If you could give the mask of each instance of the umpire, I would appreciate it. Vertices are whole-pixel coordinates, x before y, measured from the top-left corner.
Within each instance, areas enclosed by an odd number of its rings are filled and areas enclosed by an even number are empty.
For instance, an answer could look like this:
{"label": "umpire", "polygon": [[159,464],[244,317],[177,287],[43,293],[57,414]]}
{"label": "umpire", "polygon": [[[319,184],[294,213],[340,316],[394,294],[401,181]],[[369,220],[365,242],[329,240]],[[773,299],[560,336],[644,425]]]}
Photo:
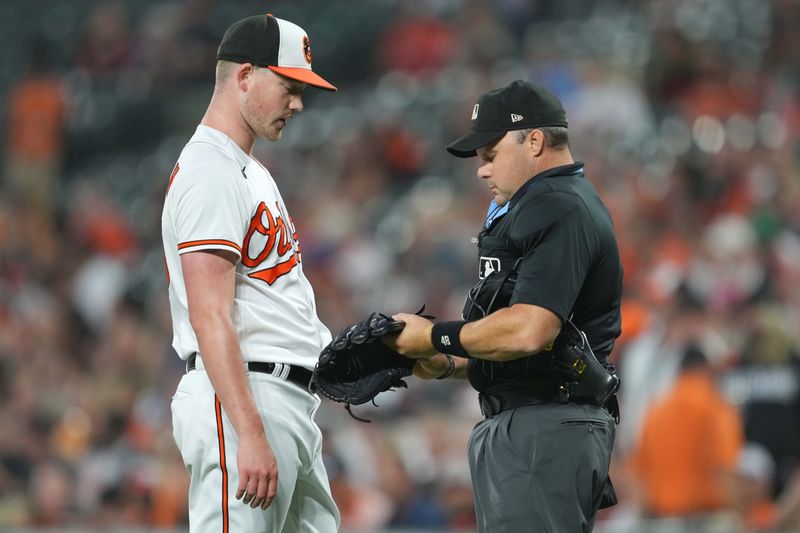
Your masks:
{"label": "umpire", "polygon": [[466,377],[478,392],[485,419],[475,426],[469,441],[469,458],[479,532],[591,532],[597,509],[617,503],[608,474],[615,432],[615,398],[604,405],[572,391],[563,374],[554,364],[560,333],[568,328],[583,330],[597,359],[605,364],[620,332],[621,265],[611,218],[597,192],[585,176],[583,163],[574,161],[569,149],[566,114],[559,100],[542,86],[517,80],[507,86],[482,95],[472,109],[471,131],[446,147],[455,157],[479,157],[478,176],[486,183],[494,197],[478,240],[480,279],[469,295],[463,320],[435,323],[408,313],[394,316],[407,323],[400,335],[387,343],[406,356],[419,359],[414,373],[424,378]]}

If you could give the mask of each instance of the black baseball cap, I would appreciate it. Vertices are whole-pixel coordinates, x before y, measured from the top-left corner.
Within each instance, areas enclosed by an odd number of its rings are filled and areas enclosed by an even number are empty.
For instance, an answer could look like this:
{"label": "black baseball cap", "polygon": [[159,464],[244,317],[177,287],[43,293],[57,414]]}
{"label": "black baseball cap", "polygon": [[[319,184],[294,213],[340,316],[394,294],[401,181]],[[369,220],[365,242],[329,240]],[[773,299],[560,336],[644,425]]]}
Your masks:
{"label": "black baseball cap", "polygon": [[305,31],[294,23],[267,14],[250,16],[233,23],[226,31],[217,52],[217,59],[240,63],[250,63],[259,67],[265,67],[286,77],[329,91],[337,91],[334,86],[312,71],[311,66],[311,42]]}
{"label": "black baseball cap", "polygon": [[471,131],[447,146],[447,150],[455,156],[464,158],[476,156],[476,149],[489,144],[501,138],[508,131],[543,127],[568,126],[566,112],[557,97],[543,87],[523,80],[517,80],[504,87],[488,92],[480,96],[472,111]]}

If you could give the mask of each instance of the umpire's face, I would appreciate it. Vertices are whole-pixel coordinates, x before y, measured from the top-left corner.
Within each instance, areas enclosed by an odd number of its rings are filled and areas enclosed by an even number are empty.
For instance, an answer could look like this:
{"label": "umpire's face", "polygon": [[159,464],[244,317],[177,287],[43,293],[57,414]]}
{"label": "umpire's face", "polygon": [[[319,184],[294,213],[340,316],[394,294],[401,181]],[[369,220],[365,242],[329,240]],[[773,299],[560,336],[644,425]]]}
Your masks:
{"label": "umpire's face", "polygon": [[476,174],[487,183],[498,205],[504,205],[522,185],[535,174],[536,163],[529,137],[537,132],[541,135],[541,130],[535,130],[519,142],[519,132],[515,131],[507,132],[500,140],[480,148],[476,150],[480,163]]}
{"label": "umpire's face", "polygon": [[247,81],[245,90],[241,92],[240,107],[242,117],[252,132],[257,137],[275,141],[281,138],[283,130],[294,113],[303,110],[302,93],[306,84],[277,74],[266,68],[253,67],[247,76]]}

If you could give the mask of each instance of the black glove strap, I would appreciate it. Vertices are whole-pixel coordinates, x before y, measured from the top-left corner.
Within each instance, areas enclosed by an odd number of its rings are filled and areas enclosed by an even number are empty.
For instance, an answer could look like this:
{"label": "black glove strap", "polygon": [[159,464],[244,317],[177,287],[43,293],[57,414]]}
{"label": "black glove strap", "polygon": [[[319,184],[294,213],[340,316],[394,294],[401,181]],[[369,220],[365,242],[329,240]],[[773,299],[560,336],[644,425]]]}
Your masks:
{"label": "black glove strap", "polygon": [[440,353],[468,358],[471,357],[461,343],[460,338],[460,334],[461,330],[467,322],[465,321],[443,321],[433,325],[431,336],[432,343],[435,349]]}

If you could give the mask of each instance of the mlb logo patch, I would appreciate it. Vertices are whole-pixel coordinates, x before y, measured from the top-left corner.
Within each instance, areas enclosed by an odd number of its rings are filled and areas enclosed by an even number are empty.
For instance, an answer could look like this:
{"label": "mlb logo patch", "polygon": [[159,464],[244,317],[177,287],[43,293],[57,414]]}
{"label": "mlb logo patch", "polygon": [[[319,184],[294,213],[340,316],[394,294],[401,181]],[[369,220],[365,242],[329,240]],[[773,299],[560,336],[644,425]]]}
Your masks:
{"label": "mlb logo patch", "polygon": [[500,270],[501,264],[499,258],[481,256],[480,259],[479,278],[482,279]]}

